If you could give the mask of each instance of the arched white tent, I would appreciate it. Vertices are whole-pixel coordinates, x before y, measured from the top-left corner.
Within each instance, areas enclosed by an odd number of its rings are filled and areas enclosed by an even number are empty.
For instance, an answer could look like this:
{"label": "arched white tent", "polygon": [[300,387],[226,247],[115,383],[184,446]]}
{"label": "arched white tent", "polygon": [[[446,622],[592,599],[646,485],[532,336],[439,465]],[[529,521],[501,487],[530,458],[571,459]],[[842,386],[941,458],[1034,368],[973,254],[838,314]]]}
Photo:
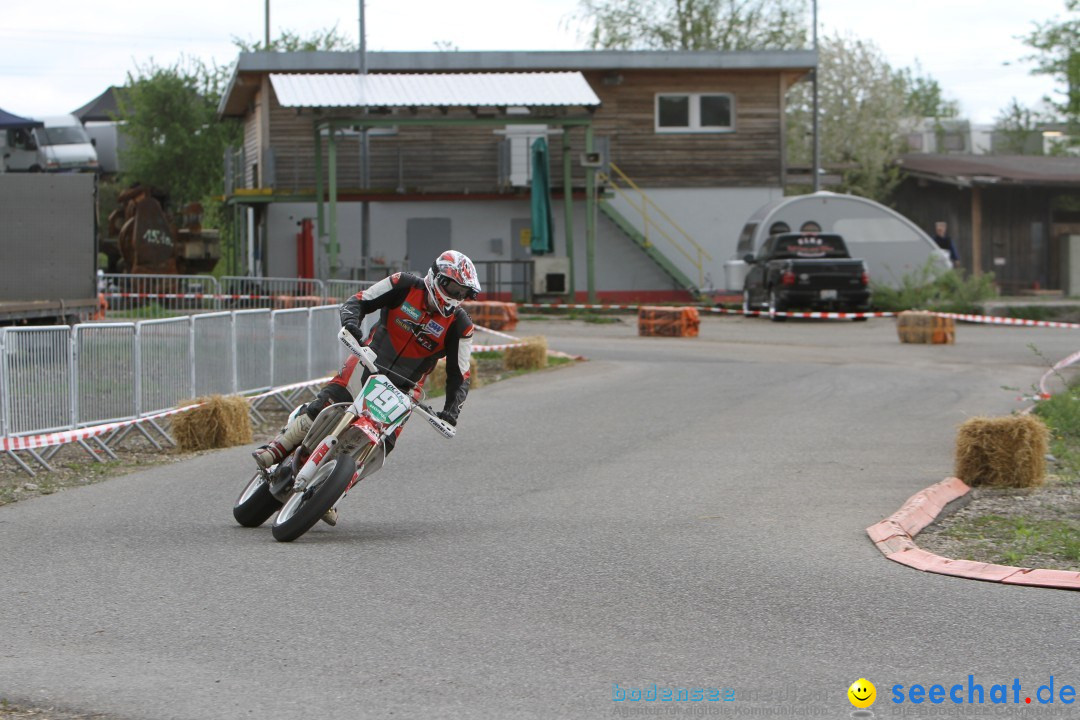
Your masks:
{"label": "arched white tent", "polygon": [[944,269],[951,267],[947,253],[941,250],[925,231],[900,214],[881,204],[865,198],[823,191],[814,194],[786,197],[763,206],[749,218],[740,235],[735,257],[725,263],[725,279],[729,291],[741,291],[747,265],[742,259],[746,253],[754,253],[772,232],[799,232],[806,223],[816,223],[820,232],[835,233],[843,237],[852,255],[867,261],[872,282],[896,287],[905,275],[918,271],[931,262]]}

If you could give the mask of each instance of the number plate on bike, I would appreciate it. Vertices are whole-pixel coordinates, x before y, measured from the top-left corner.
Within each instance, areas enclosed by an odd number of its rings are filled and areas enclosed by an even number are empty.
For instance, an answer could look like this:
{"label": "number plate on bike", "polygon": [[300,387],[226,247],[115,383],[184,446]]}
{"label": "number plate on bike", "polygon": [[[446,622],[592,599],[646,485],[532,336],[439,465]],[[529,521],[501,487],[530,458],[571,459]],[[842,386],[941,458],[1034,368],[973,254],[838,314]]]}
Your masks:
{"label": "number plate on bike", "polygon": [[410,409],[412,401],[408,396],[393,385],[385,376],[376,375],[369,378],[364,388],[364,409],[376,420],[387,425],[393,425],[403,418]]}

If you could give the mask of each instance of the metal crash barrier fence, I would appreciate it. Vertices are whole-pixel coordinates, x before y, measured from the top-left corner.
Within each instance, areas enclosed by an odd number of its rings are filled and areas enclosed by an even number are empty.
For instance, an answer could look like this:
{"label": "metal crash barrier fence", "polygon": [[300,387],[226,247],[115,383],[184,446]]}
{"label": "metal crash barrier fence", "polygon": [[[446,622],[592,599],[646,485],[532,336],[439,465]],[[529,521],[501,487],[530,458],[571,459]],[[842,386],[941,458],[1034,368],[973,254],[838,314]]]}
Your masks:
{"label": "metal crash barrier fence", "polygon": [[[333,374],[343,361],[343,349],[335,337],[339,324],[338,305],[308,308],[239,310],[133,322],[89,323],[73,326],[0,328],[0,436],[2,453],[32,475],[31,461],[51,470],[49,461],[63,443],[42,437],[59,432],[99,460],[134,431],[160,449],[159,441],[172,442],[158,421],[185,400],[209,394],[259,394],[252,404],[253,414],[260,419],[259,404],[271,398],[289,410],[303,393],[312,392],[304,383]],[[69,432],[108,424],[119,426],[104,434]]]}
{"label": "metal crash barrier fence", "polygon": [[252,309],[266,310],[308,308],[340,303],[371,285],[375,281],[295,279],[287,278],[224,276],[220,278],[209,276],[100,274],[98,290],[105,305],[105,315],[109,321],[147,319],[206,313]]}

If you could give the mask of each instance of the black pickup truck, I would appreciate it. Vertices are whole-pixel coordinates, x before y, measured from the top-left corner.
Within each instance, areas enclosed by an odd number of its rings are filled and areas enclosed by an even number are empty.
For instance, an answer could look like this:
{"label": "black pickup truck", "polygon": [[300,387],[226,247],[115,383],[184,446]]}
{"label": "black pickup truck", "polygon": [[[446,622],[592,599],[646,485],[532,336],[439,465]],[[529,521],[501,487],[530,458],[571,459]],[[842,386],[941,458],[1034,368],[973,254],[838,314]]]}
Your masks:
{"label": "black pickup truck", "polygon": [[775,321],[787,318],[771,313],[792,310],[866,311],[871,307],[868,270],[865,261],[851,257],[841,236],[834,234],[810,233],[784,233],[770,236],[755,255],[747,254],[744,259],[750,267],[744,283],[743,296],[743,311],[768,310]]}

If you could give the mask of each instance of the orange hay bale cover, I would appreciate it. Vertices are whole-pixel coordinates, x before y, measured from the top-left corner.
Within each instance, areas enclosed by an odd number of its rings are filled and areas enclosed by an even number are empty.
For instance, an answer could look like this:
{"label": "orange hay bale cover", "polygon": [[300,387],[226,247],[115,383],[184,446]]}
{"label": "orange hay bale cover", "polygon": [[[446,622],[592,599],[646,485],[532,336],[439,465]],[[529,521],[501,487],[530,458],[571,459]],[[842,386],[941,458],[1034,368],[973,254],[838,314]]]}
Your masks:
{"label": "orange hay bale cover", "polygon": [[512,303],[496,301],[471,301],[462,303],[462,306],[470,316],[475,324],[495,330],[508,331],[514,330],[518,323],[518,310],[516,305]]}
{"label": "orange hay bale cover", "polygon": [[638,324],[639,336],[697,337],[699,333],[699,315],[697,307],[661,307],[643,306],[639,308]]}
{"label": "orange hay bale cover", "polygon": [[897,329],[900,341],[904,343],[929,344],[955,344],[955,324],[953,319],[939,316],[929,312],[915,311],[903,311],[897,317]]}

